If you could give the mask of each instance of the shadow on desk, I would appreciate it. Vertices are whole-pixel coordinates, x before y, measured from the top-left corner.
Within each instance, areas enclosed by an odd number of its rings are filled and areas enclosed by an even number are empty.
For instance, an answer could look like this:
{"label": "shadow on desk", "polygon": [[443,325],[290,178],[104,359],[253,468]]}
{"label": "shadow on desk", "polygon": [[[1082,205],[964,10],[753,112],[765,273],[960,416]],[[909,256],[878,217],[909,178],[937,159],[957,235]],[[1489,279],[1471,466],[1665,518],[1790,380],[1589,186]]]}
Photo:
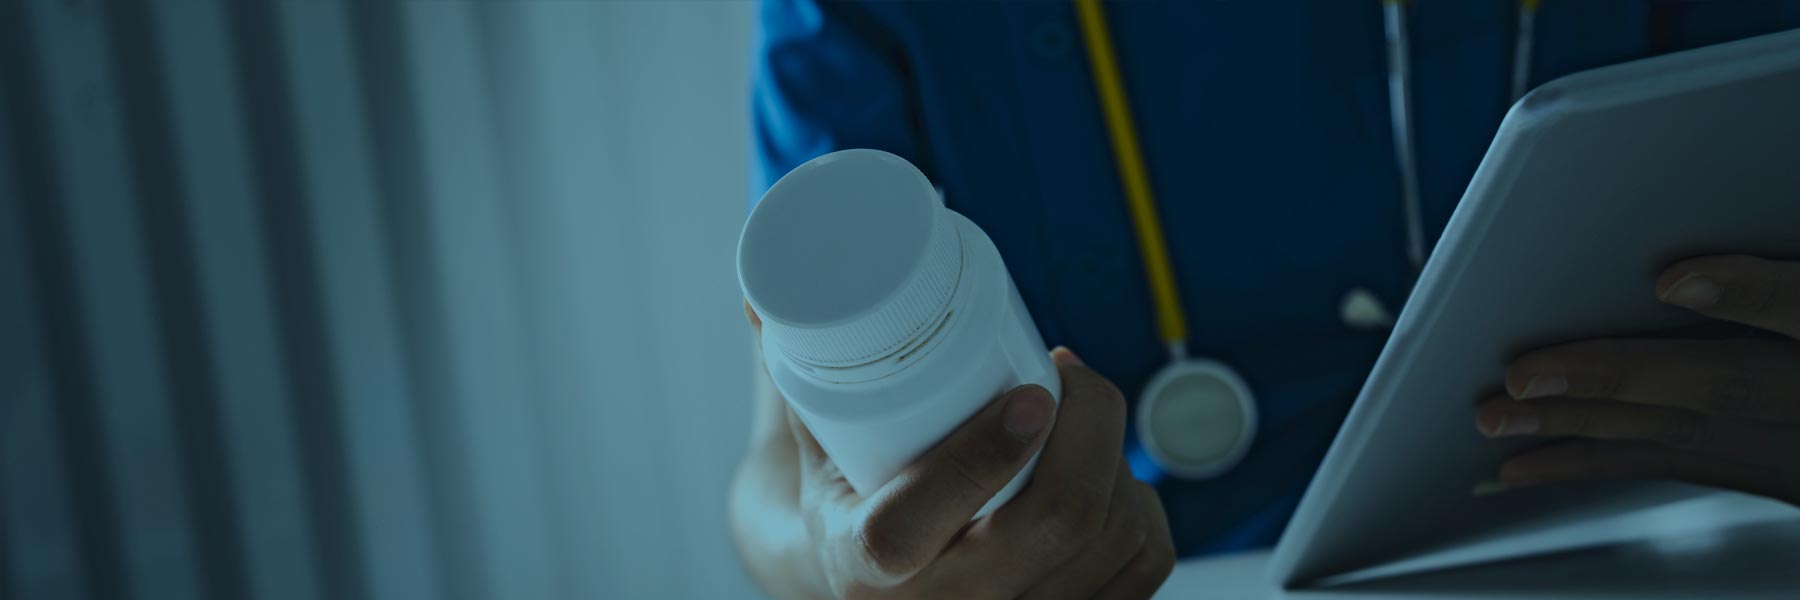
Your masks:
{"label": "shadow on desk", "polygon": [[1271,598],[1322,600],[1397,598],[1419,600],[1537,598],[1630,599],[1800,599],[1800,512],[1788,504],[1737,494],[1717,495],[1524,537],[1505,538],[1488,543],[1417,558],[1412,567],[1397,562],[1386,574],[1364,573],[1362,578],[1314,589],[1280,590],[1266,576],[1270,552],[1264,550],[1182,561],[1156,598],[1253,600]]}
{"label": "shadow on desk", "polygon": [[1289,592],[1283,596],[1297,598],[1406,597],[1508,598],[1521,597],[1630,598],[1800,598],[1800,518],[1773,523],[1755,523],[1676,537],[1587,548],[1491,563],[1347,584],[1323,590]]}

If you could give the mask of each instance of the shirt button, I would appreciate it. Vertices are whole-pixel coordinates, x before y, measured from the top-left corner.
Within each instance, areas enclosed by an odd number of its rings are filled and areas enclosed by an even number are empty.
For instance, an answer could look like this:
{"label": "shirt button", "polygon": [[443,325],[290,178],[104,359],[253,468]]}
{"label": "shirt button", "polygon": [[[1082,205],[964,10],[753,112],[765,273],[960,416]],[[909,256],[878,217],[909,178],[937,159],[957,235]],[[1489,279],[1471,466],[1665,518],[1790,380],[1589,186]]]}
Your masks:
{"label": "shirt button", "polygon": [[1033,28],[1029,36],[1029,43],[1035,54],[1044,59],[1051,60],[1063,60],[1070,54],[1074,41],[1072,33],[1066,24],[1058,22],[1044,22]]}

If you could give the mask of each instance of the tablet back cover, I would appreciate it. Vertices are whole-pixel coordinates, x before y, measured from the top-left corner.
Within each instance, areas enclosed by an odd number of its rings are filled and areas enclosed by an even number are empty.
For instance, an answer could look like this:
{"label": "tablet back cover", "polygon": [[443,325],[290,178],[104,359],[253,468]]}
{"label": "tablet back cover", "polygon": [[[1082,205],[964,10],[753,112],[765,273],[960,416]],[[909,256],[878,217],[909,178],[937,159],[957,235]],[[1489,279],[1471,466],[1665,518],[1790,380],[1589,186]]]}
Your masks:
{"label": "tablet back cover", "polygon": [[1653,293],[1654,277],[1675,259],[1730,252],[1800,260],[1800,29],[1571,75],[1532,91],[1509,113],[1400,317],[1392,336],[1274,553],[1270,576],[1287,587],[1509,531],[1524,531],[1667,500],[1695,490],[1672,484],[1568,484],[1481,497],[1470,494],[1475,483],[1493,476],[1501,459],[1522,446],[1484,439],[1473,427],[1475,402],[1498,392],[1506,361],[1524,350],[1577,339],[1647,335],[1702,322],[1696,315],[1658,302]]}

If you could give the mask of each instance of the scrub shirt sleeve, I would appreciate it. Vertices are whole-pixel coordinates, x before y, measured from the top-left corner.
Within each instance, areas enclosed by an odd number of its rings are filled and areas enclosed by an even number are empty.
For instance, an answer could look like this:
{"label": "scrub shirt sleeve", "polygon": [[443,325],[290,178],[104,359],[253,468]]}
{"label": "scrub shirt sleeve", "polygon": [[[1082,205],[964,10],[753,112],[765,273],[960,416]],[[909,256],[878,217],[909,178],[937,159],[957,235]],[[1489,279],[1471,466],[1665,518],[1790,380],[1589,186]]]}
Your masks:
{"label": "scrub shirt sleeve", "polygon": [[873,148],[890,152],[919,164],[916,121],[903,50],[891,32],[885,30],[863,5],[805,0],[767,0],[761,5],[752,94],[755,159],[751,204],[782,175],[807,160],[832,151],[853,148]]}

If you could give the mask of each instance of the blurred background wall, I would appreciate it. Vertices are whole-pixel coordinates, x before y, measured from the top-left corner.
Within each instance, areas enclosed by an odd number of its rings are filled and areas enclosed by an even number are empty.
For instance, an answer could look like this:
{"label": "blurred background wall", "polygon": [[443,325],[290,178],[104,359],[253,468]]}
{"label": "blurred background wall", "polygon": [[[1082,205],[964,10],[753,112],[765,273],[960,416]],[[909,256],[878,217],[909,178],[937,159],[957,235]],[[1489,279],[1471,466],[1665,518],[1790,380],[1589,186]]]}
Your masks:
{"label": "blurred background wall", "polygon": [[747,82],[755,7],[747,1],[468,2],[161,0],[0,0],[0,503],[0,598],[45,598],[731,598],[755,595],[727,541],[723,493],[745,440],[750,351],[731,260],[748,190]]}

